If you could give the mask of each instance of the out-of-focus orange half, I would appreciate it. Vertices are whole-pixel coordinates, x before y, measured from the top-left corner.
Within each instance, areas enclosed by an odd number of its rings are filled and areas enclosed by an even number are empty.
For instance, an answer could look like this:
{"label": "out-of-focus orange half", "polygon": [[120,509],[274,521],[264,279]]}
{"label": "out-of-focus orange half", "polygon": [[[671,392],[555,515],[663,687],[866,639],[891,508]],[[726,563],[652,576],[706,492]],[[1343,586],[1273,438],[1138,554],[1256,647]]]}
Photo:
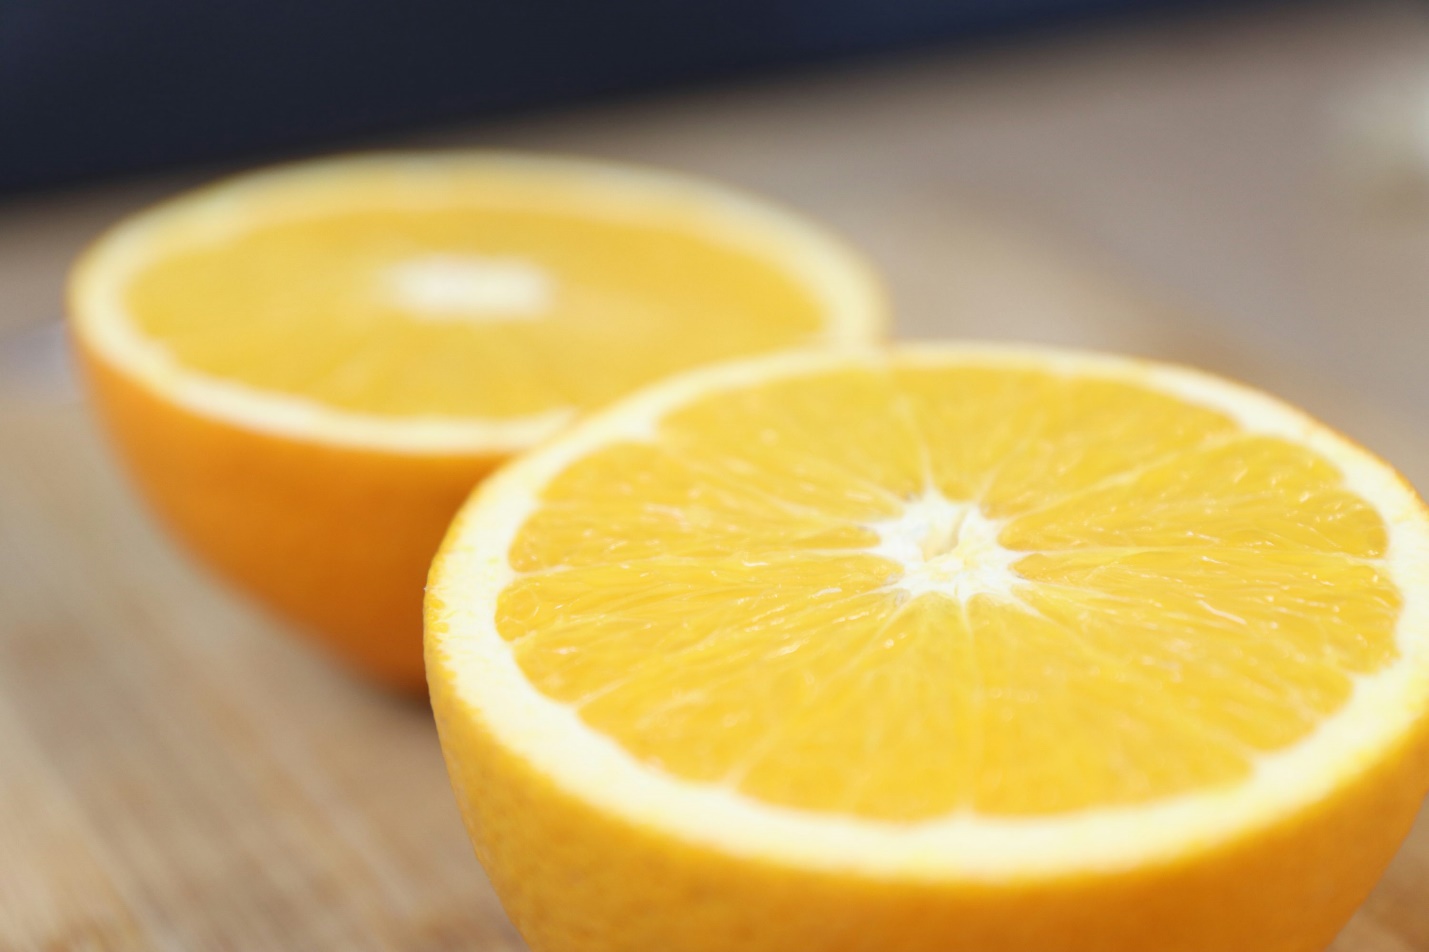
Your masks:
{"label": "out-of-focus orange half", "polygon": [[748,197],[677,175],[592,162],[506,154],[454,153],[345,158],[252,174],[204,189],[136,216],[105,235],[76,266],[70,285],[71,322],[97,407],[140,486],[164,521],[214,568],[310,632],[329,649],[374,678],[405,689],[422,686],[421,593],[425,572],[449,519],[475,482],[506,459],[553,434],[575,415],[671,371],[731,355],[870,341],[883,331],[887,311],[878,284],[860,258],[818,228]]}
{"label": "out-of-focus orange half", "polygon": [[869,353],[772,356],[681,374],[594,416],[486,481],[456,521],[433,567],[427,606],[429,679],[444,750],[476,850],[518,927],[538,952],[1321,952],[1363,899],[1407,831],[1429,783],[1429,518],[1415,494],[1389,467],[1302,414],[1260,393],[1196,372],[1152,363],[1055,351],[941,345]]}

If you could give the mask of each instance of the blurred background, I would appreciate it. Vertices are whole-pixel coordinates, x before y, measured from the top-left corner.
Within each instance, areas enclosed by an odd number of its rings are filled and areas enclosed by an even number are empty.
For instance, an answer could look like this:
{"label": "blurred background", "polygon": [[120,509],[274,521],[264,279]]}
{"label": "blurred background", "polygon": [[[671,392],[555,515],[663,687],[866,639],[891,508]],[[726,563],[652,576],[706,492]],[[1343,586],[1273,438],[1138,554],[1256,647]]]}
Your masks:
{"label": "blurred background", "polygon": [[[900,337],[1009,337],[1174,358],[1244,379],[1301,404],[1388,458],[1423,489],[1429,481],[1429,10],[1409,0],[1233,4],[1117,0],[783,0],[704,2],[511,0],[198,4],[167,0],[0,0],[0,950],[139,949],[519,950],[520,945],[485,886],[460,828],[425,708],[380,695],[316,658],[160,540],[120,480],[79,403],[60,326],[64,274],[74,255],[108,223],[165,195],[252,164],[345,149],[474,145],[581,153],[678,167],[754,189],[830,223],[877,260],[894,293]],[[1429,952],[1429,825],[1422,823],[1388,877],[1335,952]]]}

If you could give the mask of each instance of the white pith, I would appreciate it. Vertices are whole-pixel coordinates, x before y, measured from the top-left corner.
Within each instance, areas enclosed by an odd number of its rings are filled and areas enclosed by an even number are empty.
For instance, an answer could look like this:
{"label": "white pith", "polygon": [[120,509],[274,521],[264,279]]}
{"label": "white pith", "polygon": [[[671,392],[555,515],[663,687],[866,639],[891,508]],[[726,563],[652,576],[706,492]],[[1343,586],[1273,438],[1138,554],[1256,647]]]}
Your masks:
{"label": "white pith", "polygon": [[677,206],[697,225],[702,238],[742,250],[782,267],[820,303],[826,326],[813,344],[848,346],[872,343],[882,333],[887,311],[877,279],[861,258],[837,239],[793,214],[732,189],[666,172],[594,161],[496,152],[454,152],[442,154],[378,154],[321,161],[245,175],[172,201],[126,221],[99,241],[76,269],[71,300],[75,331],[112,367],[188,410],[257,431],[304,441],[419,454],[516,453],[552,435],[571,420],[577,409],[568,406],[508,419],[439,416],[394,418],[340,409],[306,398],[260,390],[197,372],[177,362],[166,348],[140,333],[124,310],[123,291],[131,276],[175,245],[220,242],[255,227],[350,208],[353,184],[375,175],[400,184],[394,208],[452,207],[442,180],[477,176],[498,186],[481,207],[497,205],[500,184],[508,182],[522,191],[517,208],[540,208],[532,194],[548,184],[552,211],[579,211],[597,219],[638,222]]}
{"label": "white pith", "polygon": [[384,293],[396,306],[424,320],[482,323],[517,320],[534,320],[550,308],[555,291],[553,278],[545,268],[523,258],[443,254],[429,254],[404,259],[388,267],[382,275]]}
{"label": "white pith", "polygon": [[1011,567],[1028,553],[1005,549],[998,541],[1001,524],[984,516],[976,504],[950,500],[931,488],[922,497],[907,505],[899,516],[870,526],[879,536],[879,543],[868,551],[898,564],[904,569],[896,585],[912,597],[934,592],[965,602],[978,594],[1008,601],[1016,599],[1015,588],[1019,578]]}
{"label": "white pith", "polygon": [[[900,351],[904,364],[966,363],[1029,367],[1126,380],[1227,412],[1249,430],[1300,441],[1341,467],[1347,487],[1378,506],[1390,531],[1390,544],[1384,567],[1403,593],[1398,663],[1359,680],[1349,703],[1300,744],[1259,760],[1251,779],[1235,788],[1208,791],[1133,807],[1024,819],[993,818],[965,812],[908,823],[808,812],[764,803],[721,786],[689,782],[651,769],[529,684],[494,624],[495,597],[516,577],[505,555],[513,537],[537,505],[540,488],[573,461],[610,441],[646,438],[669,410],[710,391],[833,367],[882,364],[888,357],[877,354],[779,355],[683,375],[583,422],[559,440],[508,467],[480,489],[450,532],[433,579],[433,595],[446,606],[436,617],[446,625],[429,643],[430,677],[450,678],[469,718],[479,719],[496,738],[574,796],[629,822],[715,849],[817,869],[840,869],[898,878],[997,880],[1125,868],[1215,847],[1320,799],[1380,759],[1429,706],[1429,525],[1413,492],[1380,462],[1300,413],[1264,395],[1197,372],[1131,360],[1063,352],[983,346],[928,345]],[[879,544],[907,553],[909,544],[890,526]]]}

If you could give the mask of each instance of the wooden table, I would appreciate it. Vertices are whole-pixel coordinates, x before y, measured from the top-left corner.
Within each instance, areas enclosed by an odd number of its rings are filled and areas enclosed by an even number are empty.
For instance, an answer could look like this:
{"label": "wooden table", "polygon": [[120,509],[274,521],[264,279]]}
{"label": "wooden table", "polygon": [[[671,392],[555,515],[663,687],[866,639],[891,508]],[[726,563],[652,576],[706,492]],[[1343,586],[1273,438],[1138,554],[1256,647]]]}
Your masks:
{"label": "wooden table", "polygon": [[[1021,337],[1175,357],[1250,380],[1300,402],[1391,458],[1422,486],[1429,485],[1429,435],[1419,421],[1429,402],[1429,211],[1389,213],[1335,176],[1330,160],[1335,102],[1380,69],[1429,56],[1429,25],[1408,2],[1286,9],[1216,21],[1174,22],[997,50],[937,55],[406,139],[405,144],[471,142],[594,153],[678,166],[751,186],[833,222],[877,258],[893,284],[903,336]],[[0,211],[0,846],[0,950],[511,950],[521,946],[485,883],[459,826],[425,706],[386,697],[344,677],[183,559],[137,509],[72,390],[52,332],[64,269],[76,250],[106,222],[208,172],[12,202]],[[1423,823],[1335,952],[1429,951],[1429,822]]]}

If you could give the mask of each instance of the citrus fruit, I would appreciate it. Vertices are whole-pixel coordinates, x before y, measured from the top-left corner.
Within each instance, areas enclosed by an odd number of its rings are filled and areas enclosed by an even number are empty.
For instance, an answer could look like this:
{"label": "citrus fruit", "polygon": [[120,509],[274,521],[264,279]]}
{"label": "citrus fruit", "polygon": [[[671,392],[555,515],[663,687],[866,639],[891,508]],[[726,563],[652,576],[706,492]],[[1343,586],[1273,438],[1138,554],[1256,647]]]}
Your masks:
{"label": "citrus fruit", "polygon": [[475,848],[513,919],[537,952],[786,952],[1311,952],[1324,947],[1366,894],[1408,829],[1429,781],[1429,518],[1414,493],[1387,465],[1288,406],[1234,383],[1158,363],[1037,349],[927,345],[877,352],[777,355],[688,372],[617,403],[487,480],[457,518],[433,566],[427,598],[427,666],[443,749]]}
{"label": "citrus fruit", "polygon": [[672,370],[721,357],[876,338],[886,311],[878,285],[858,256],[799,218],[723,188],[665,173],[585,161],[489,153],[373,155],[316,162],[235,178],[138,215],[104,236],[76,267],[70,287],[73,327],[99,409],[136,478],[165,522],[219,571],[307,629],[357,668],[398,687],[422,687],[421,592],[426,569],[450,518],[477,480],[505,459],[554,433],[572,416]]}

